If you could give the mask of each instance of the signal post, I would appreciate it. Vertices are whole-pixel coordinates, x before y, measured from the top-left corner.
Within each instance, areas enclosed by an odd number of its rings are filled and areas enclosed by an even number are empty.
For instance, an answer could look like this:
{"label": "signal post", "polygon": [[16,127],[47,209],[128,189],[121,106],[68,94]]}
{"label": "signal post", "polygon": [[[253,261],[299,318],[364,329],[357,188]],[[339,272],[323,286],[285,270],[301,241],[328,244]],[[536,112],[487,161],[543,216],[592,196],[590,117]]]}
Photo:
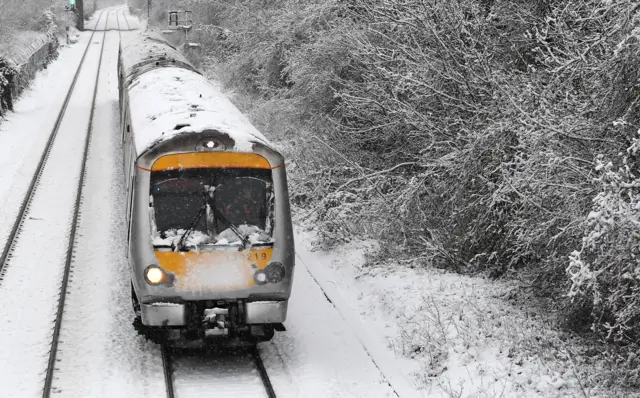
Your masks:
{"label": "signal post", "polygon": [[[80,31],[84,31],[84,21],[83,4],[83,0],[68,0],[68,4],[65,8],[72,11],[76,14],[76,28]],[[67,26],[67,39],[68,37],[68,28]]]}

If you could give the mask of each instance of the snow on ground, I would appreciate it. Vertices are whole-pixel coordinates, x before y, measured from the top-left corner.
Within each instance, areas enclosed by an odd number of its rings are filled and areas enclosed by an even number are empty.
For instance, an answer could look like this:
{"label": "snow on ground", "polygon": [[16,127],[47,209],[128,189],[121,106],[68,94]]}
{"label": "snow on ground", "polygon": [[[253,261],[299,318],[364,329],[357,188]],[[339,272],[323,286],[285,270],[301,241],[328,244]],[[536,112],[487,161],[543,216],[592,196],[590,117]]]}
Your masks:
{"label": "snow on ground", "polygon": [[272,375],[277,368],[282,368],[295,387],[294,391],[276,389],[277,396],[314,397],[395,397],[396,395],[373,362],[353,331],[326,297],[302,264],[298,264],[295,272],[292,295],[289,302],[286,324],[287,332],[277,333],[272,342],[262,345],[265,365]]}
{"label": "snow on ground", "polygon": [[129,269],[126,258],[126,242],[127,230],[124,218],[126,196],[123,181],[119,127],[117,75],[118,32],[108,32],[105,47],[106,54],[103,61],[94,116],[92,139],[90,147],[72,270],[72,279],[69,284],[62,324],[58,356],[58,369],[54,375],[53,387],[60,397],[156,397],[164,394],[164,380],[159,347],[146,341],[132,328],[133,313],[131,305]]}
{"label": "snow on ground", "polygon": [[[90,47],[77,84],[69,104],[34,196],[11,257],[5,267],[5,272],[0,285],[0,319],[6,322],[0,330],[0,380],[3,396],[12,397],[34,396],[41,393],[44,373],[46,369],[54,319],[56,314],[60,284],[66,257],[68,239],[81,163],[85,135],[88,125],[95,77],[97,72],[101,38],[93,39],[99,43]],[[11,134],[19,134],[20,130],[14,130]]]}
{"label": "snow on ground", "polygon": [[365,266],[365,253],[376,247],[373,241],[341,246],[331,252],[313,251],[311,242],[316,238],[313,233],[298,228],[296,235],[297,252],[319,283],[327,288],[329,299],[333,298],[332,293],[340,295],[362,318],[367,328],[378,339],[371,345],[384,344],[395,356],[397,365],[427,397],[600,397],[631,396],[613,389],[604,391],[593,388],[587,382],[588,377],[595,377],[609,370],[586,364],[574,355],[584,347],[553,329],[543,313],[514,307],[503,298],[511,289],[506,284],[468,277],[433,269],[414,269],[389,262],[382,266]]}

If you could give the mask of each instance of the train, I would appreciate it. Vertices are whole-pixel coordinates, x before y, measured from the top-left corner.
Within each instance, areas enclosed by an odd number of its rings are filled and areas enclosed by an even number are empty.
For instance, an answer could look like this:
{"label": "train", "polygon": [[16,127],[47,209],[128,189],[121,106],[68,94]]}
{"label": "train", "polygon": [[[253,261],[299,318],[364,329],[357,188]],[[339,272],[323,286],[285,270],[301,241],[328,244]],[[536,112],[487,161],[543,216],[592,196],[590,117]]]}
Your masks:
{"label": "train", "polygon": [[271,339],[276,331],[284,331],[295,266],[294,240],[284,157],[224,94],[218,84],[209,80],[159,33],[137,32],[122,38],[118,56],[118,78],[124,171],[127,197],[126,213],[129,269],[135,329],[150,340],[163,344],[201,341],[232,345],[254,344]]}

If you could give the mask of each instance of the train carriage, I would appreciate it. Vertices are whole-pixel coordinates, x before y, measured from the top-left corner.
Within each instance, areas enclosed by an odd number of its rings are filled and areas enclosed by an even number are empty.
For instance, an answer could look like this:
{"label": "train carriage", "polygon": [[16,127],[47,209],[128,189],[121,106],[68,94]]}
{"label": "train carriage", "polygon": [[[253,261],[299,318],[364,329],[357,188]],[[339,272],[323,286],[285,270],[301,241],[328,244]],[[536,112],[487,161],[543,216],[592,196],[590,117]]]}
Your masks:
{"label": "train carriage", "polygon": [[119,54],[119,81],[125,172],[127,187],[128,257],[131,274],[136,329],[157,341],[174,340],[179,341],[212,337],[219,341],[257,342],[271,339],[275,330],[283,330],[294,270],[294,247],[284,158],[227,98],[180,54],[162,38],[141,34],[122,42]]}

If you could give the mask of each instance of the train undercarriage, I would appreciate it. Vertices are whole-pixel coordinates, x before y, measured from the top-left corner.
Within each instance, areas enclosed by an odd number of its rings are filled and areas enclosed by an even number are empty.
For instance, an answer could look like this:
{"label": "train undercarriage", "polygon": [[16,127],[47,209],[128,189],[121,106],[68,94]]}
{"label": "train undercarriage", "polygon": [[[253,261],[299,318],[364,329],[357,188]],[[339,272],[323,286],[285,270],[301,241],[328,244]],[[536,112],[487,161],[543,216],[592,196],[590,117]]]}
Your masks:
{"label": "train undercarriage", "polygon": [[280,322],[272,323],[248,324],[246,313],[247,303],[242,300],[212,300],[192,301],[184,303],[184,325],[147,326],[143,322],[143,316],[140,305],[132,287],[132,302],[135,315],[133,325],[140,335],[155,343],[177,346],[187,346],[191,344],[202,344],[226,347],[244,347],[271,340],[274,335],[275,331],[285,331],[284,325]]}

